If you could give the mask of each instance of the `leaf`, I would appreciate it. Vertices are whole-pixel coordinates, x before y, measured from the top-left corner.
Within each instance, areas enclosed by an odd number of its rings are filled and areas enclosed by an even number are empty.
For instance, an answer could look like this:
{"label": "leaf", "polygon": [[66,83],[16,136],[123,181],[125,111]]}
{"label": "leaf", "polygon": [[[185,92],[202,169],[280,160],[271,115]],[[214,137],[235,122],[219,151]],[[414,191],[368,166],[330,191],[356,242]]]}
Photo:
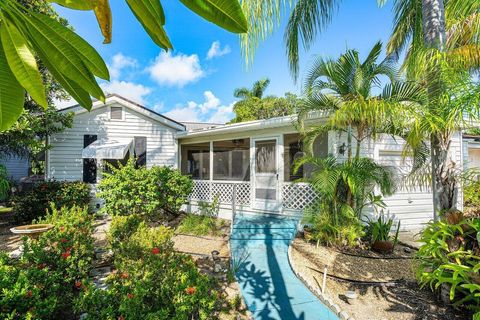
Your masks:
{"label": "leaf", "polygon": [[4,52],[10,68],[15,77],[22,87],[26,89],[26,90],[35,101],[45,109],[48,105],[42,80],[35,58],[28,45],[26,40],[16,27],[5,17],[0,32],[1,40],[4,50]]}
{"label": "leaf", "polygon": [[140,22],[151,38],[154,42],[162,48],[166,50],[173,48],[173,47],[163,27],[165,23],[165,17],[161,3],[157,0],[126,0],[127,3],[139,22]]}
{"label": "leaf", "polygon": [[94,1],[90,0],[49,0],[49,2],[52,2],[71,9],[80,10],[93,10],[94,6]]}
{"label": "leaf", "polygon": [[105,37],[103,44],[111,43],[112,33],[112,15],[110,7],[108,0],[98,0],[95,6],[94,11],[96,17],[103,36]]}
{"label": "leaf", "polygon": [[207,20],[229,31],[236,33],[246,33],[248,30],[248,25],[238,0],[180,0],[183,4],[193,11]]}
{"label": "leaf", "polygon": [[0,41],[0,131],[3,131],[9,128],[19,117],[23,111],[24,99],[24,91],[22,87],[18,82],[10,69],[4,53],[3,47]]}

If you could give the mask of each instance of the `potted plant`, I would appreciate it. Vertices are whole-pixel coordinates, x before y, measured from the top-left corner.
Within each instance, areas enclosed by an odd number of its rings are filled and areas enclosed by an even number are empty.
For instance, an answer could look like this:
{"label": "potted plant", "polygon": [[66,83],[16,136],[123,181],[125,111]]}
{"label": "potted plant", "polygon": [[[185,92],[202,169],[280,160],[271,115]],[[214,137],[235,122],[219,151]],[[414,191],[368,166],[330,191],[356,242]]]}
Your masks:
{"label": "potted plant", "polygon": [[313,231],[312,227],[308,225],[304,225],[303,228],[303,236],[305,240],[310,241],[312,238],[312,231]]}
{"label": "potted plant", "polygon": [[375,251],[382,253],[390,253],[393,251],[394,247],[398,240],[398,236],[400,228],[400,221],[398,221],[395,235],[392,237],[390,233],[394,222],[392,218],[387,219],[381,214],[377,220],[370,220],[367,222],[366,233],[370,236],[371,248]]}

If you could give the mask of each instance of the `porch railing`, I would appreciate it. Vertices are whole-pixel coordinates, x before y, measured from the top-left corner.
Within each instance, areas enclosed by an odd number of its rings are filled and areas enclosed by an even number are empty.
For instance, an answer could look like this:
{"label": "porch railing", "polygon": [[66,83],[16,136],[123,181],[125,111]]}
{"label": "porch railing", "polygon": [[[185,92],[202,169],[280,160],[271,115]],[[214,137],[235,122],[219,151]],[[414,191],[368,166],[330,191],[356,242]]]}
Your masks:
{"label": "porch railing", "polygon": [[[194,180],[194,185],[193,190],[190,196],[190,200],[210,202],[217,196],[220,204],[231,204],[234,200],[236,205],[244,205],[249,206],[251,201],[251,183],[247,181],[220,181]],[[284,209],[301,210],[315,201],[318,197],[313,188],[307,183],[294,183],[284,182],[280,187],[281,192],[282,206]],[[233,197],[236,192],[235,200]]]}

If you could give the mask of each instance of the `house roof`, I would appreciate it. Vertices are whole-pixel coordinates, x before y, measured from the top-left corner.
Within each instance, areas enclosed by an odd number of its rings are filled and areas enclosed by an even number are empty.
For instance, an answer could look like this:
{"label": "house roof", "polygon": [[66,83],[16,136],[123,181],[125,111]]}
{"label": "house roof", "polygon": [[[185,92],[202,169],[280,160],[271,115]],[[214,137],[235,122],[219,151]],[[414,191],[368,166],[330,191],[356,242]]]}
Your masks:
{"label": "house roof", "polygon": [[[175,129],[182,131],[186,130],[186,126],[183,124],[154,111],[142,105],[132,101],[120,95],[116,94],[108,94],[104,103],[96,99],[93,103],[92,110],[108,105],[115,103],[115,102],[134,110],[152,119]],[[89,111],[82,107],[78,104],[72,106],[57,110],[60,112],[72,111],[78,114]]]}
{"label": "house roof", "polygon": [[[179,132],[176,135],[178,139],[186,138],[207,136],[212,135],[217,135],[229,133],[232,133],[273,128],[281,127],[292,126],[296,123],[298,116],[296,115],[292,115],[267,119],[236,123],[206,128],[202,128]],[[307,124],[313,122],[317,122],[327,118],[328,112],[313,112],[308,115],[306,120]]]}
{"label": "house roof", "polygon": [[181,123],[185,125],[187,131],[195,130],[200,129],[209,128],[226,125],[223,123],[213,123],[199,122],[181,121]]}

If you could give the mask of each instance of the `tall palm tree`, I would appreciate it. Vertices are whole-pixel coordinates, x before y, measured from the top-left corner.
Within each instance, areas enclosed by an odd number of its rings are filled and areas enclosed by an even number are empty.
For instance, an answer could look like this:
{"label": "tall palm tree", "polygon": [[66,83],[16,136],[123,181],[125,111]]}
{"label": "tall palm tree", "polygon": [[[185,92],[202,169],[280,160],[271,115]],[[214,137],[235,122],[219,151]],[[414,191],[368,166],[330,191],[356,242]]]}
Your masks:
{"label": "tall palm tree", "polygon": [[234,93],[234,97],[243,99],[244,100],[252,98],[255,98],[262,99],[266,89],[270,83],[270,81],[268,78],[264,78],[259,80],[254,83],[251,89],[244,87],[235,89]]}

